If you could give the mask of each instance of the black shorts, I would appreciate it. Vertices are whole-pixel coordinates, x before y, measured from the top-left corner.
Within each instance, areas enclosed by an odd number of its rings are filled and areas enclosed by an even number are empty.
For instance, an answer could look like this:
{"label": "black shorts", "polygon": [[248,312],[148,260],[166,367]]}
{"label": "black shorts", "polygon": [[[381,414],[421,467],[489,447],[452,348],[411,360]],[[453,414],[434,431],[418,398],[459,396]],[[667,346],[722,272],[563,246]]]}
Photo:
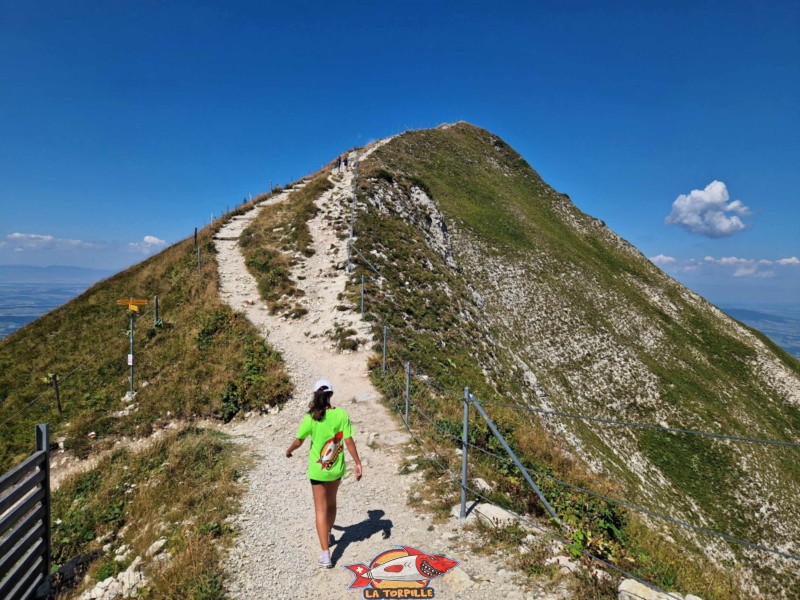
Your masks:
{"label": "black shorts", "polygon": [[341,478],[335,480],[329,481],[323,481],[312,479],[310,479],[311,485],[319,485],[327,483],[331,483],[342,480],[341,479]]}

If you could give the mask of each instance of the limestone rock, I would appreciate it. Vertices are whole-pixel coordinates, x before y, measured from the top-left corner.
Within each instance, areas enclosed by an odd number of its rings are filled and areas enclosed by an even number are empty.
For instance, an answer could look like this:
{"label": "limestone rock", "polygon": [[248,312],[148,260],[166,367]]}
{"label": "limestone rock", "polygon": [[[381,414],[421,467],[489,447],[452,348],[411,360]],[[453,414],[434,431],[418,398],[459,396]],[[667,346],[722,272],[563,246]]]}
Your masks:
{"label": "limestone rock", "polygon": [[492,486],[487,483],[484,479],[480,478],[474,478],[473,483],[474,487],[477,492],[484,493],[492,491]]}
{"label": "limestone rock", "polygon": [[619,593],[618,600],[684,600],[682,595],[675,593],[663,593],[632,579],[624,579],[621,583],[618,589]]}
{"label": "limestone rock", "polygon": [[153,556],[159,553],[167,542],[166,538],[162,537],[154,542],[146,551],[147,556]]}
{"label": "limestone rock", "polygon": [[484,520],[490,524],[499,527],[508,527],[518,522],[518,517],[514,513],[493,505],[480,503],[475,509],[478,518]]}
{"label": "limestone rock", "polygon": [[455,591],[462,591],[468,589],[473,586],[473,581],[469,575],[461,568],[454,568],[444,576],[448,586]]}
{"label": "limestone rock", "polygon": [[554,564],[560,567],[563,572],[575,572],[579,569],[579,565],[568,557],[566,556],[560,555],[548,559],[544,562],[547,564]]}

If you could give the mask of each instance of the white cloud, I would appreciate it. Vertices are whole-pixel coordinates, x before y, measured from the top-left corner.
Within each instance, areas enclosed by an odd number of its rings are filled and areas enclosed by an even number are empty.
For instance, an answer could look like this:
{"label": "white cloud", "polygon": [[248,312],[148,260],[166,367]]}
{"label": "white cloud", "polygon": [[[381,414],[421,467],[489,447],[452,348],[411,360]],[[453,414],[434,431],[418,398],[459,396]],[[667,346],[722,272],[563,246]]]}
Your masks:
{"label": "white cloud", "polygon": [[730,236],[747,228],[741,218],[751,214],[751,210],[739,200],[735,200],[729,203],[729,193],[724,183],[716,180],[706,186],[704,190],[693,190],[687,194],[678,196],[673,203],[671,213],[665,218],[665,224],[670,225],[677,224],[692,233],[714,238]]}
{"label": "white cloud", "polygon": [[[689,258],[671,261],[674,270],[678,272],[700,272],[710,275],[714,273],[741,278],[745,277],[768,278],[776,276],[780,270],[775,270],[776,266],[780,267],[800,265],[800,259],[793,257],[775,260],[767,259],[754,259],[732,256],[717,258],[710,256],[706,256],[702,259]],[[654,262],[663,255],[650,258]]]}
{"label": "white cloud", "polygon": [[128,245],[129,250],[137,252],[141,252],[146,254],[154,251],[166,245],[166,241],[151,235],[145,235],[142,241],[130,243]]}
{"label": "white cloud", "polygon": [[754,275],[757,273],[758,265],[754,263],[749,263],[737,267],[733,275],[735,277],[744,277]]}
{"label": "white cloud", "polygon": [[50,235],[28,234],[15,232],[6,236],[9,241],[10,239],[13,243],[18,244],[26,245],[30,247],[41,247],[49,245],[55,241],[54,237]]}
{"label": "white cloud", "polygon": [[661,254],[649,258],[654,263],[660,265],[665,265],[673,263],[677,260],[673,257]]}
{"label": "white cloud", "polygon": [[718,264],[727,265],[735,265],[748,264],[754,261],[752,261],[747,259],[732,256],[728,257],[723,257],[716,261]]}
{"label": "white cloud", "polygon": [[59,238],[49,234],[44,234],[15,232],[7,235],[0,242],[0,248],[16,252],[39,251],[59,251],[97,249],[105,249],[111,252],[134,252],[146,254],[150,254],[166,246],[168,242],[153,235],[145,235],[141,241],[126,244],[121,242],[98,243],[75,239]]}
{"label": "white cloud", "polygon": [[156,246],[160,247],[166,245],[166,241],[158,238],[154,236],[145,235],[143,239],[144,243],[149,245]]}
{"label": "white cloud", "polygon": [[759,264],[763,264],[760,261],[732,256],[719,258],[715,260],[711,257],[705,257],[706,263],[711,263],[719,265],[723,267],[734,267],[733,277],[766,276],[771,276],[772,272],[768,275],[763,271],[759,271]]}
{"label": "white cloud", "polygon": [[13,246],[15,251],[51,249],[65,250],[69,249],[86,248],[99,248],[102,246],[95,243],[74,239],[67,239],[57,238],[51,235],[24,233],[14,232],[6,236],[6,241],[3,245],[9,244]]}

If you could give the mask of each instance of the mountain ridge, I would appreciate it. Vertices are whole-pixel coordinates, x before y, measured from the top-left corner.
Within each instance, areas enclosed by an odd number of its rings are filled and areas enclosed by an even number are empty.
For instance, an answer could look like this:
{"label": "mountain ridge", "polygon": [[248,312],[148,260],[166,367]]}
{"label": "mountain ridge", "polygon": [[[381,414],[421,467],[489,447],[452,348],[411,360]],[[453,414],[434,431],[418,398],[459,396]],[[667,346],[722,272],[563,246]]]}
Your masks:
{"label": "mountain ridge", "polygon": [[[418,331],[443,339],[444,331],[419,319],[398,318],[398,313],[415,314],[435,291],[461,302],[449,315],[451,327],[480,330],[471,342],[485,353],[478,358],[460,354],[477,387],[484,376],[490,387],[484,393],[547,408],[596,416],[790,440],[800,438],[800,364],[760,334],[753,333],[662,272],[637,249],[547,185],[529,165],[494,134],[464,123],[399,135],[363,162],[354,242],[382,272],[392,272],[387,292],[399,306],[383,305],[386,318],[407,325],[403,331],[422,344]],[[742,449],[696,439],[593,429],[579,423],[562,423],[550,426],[567,437],[578,454],[625,485],[628,493],[668,514],[699,517],[704,526],[749,537],[768,537],[779,547],[791,547],[798,524],[789,499],[800,490],[800,479],[787,450]],[[439,254],[436,275],[462,277],[468,282],[461,291],[415,275],[423,269],[406,261],[404,275],[392,260],[400,254],[393,246],[404,245],[404,256]],[[671,533],[700,552],[743,557],[741,548],[725,548],[691,534]],[[399,229],[401,219],[423,230],[425,239],[405,244],[377,216]],[[775,581],[768,570],[786,568],[765,557],[748,557],[746,561],[768,581]],[[768,524],[751,516],[767,504],[780,516]],[[409,359],[437,371],[437,367],[418,352],[408,350]],[[741,467],[753,461],[779,467],[771,473]],[[447,348],[471,343],[465,338],[447,341]],[[741,488],[753,489],[756,499],[738,494]],[[438,349],[438,362],[456,355]],[[432,232],[433,223],[444,223],[446,229]],[[448,255],[455,257],[456,269],[448,266]],[[446,250],[434,237],[446,237]],[[424,292],[409,292],[418,282]]]}
{"label": "mountain ridge", "polygon": [[0,282],[5,283],[71,283],[75,282],[84,283],[93,283],[111,276],[118,271],[107,269],[100,269],[59,265],[40,266],[32,265],[0,264]]}
{"label": "mountain ridge", "polygon": [[[358,311],[361,275],[365,275],[366,323],[372,338],[346,328],[329,332],[340,352],[382,339],[380,325],[388,324],[391,367],[409,362],[422,383],[411,384],[415,408],[432,416],[431,428],[412,415],[414,429],[425,432],[436,451],[414,457],[423,477],[434,519],[447,517],[455,497],[451,479],[436,474],[436,461],[456,471],[461,463],[450,438],[461,436],[463,386],[470,387],[539,483],[565,524],[576,557],[589,551],[665,588],[698,593],[705,598],[794,597],[800,590],[800,577],[778,559],[624,507],[620,500],[662,515],[797,554],[798,519],[791,500],[800,494],[800,471],[793,448],[766,448],[659,430],[628,429],[533,412],[539,410],[792,441],[800,438],[800,363],[660,271],[640,251],[550,187],[515,151],[493,133],[462,122],[382,139],[359,164],[353,205],[328,216],[339,240],[350,237],[356,250],[338,311]],[[92,449],[86,433],[97,430],[107,445],[117,433],[143,435],[156,426],[167,409],[180,416],[209,415],[226,420],[246,410],[282,403],[292,393],[279,356],[261,341],[242,315],[221,307],[212,236],[222,222],[201,231],[202,268],[188,239],[96,286],[72,302],[0,342],[0,418],[35,396],[30,420],[50,419],[66,428],[68,446],[80,454]],[[261,223],[238,241],[270,312],[304,327],[303,265],[313,253],[308,226],[321,208],[315,204],[327,186],[300,189],[285,223]],[[176,295],[164,308],[168,327],[141,328],[148,385],[133,407],[113,398],[127,374],[114,356],[123,356],[126,344],[114,299],[138,290],[145,297],[167,288]],[[488,482],[492,502],[544,521],[544,511],[517,472],[489,455],[503,450],[473,413],[470,419],[470,443],[490,454],[470,453],[470,475]],[[79,390],[68,388],[69,428],[50,405],[34,404],[42,395],[39,377],[54,370],[58,356],[78,357]],[[391,407],[395,385],[372,359],[369,374]],[[29,432],[19,429],[0,455],[6,463],[23,451]],[[94,365],[89,347],[103,334],[106,351]],[[45,338],[54,354],[38,354]],[[257,197],[247,208],[272,197]],[[525,562],[534,571],[545,566]]]}

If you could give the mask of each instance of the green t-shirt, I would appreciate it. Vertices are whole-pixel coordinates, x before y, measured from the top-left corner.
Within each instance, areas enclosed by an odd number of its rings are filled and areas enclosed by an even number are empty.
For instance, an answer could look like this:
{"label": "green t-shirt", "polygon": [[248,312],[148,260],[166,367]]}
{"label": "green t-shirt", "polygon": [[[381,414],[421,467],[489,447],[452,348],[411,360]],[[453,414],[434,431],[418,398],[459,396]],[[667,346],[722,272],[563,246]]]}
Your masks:
{"label": "green t-shirt", "polygon": [[309,457],[308,478],[320,481],[333,481],[343,477],[345,472],[344,449],[344,440],[352,437],[353,431],[348,413],[342,408],[332,408],[327,410],[321,421],[316,421],[310,414],[306,414],[298,429],[296,437],[302,440],[311,435],[311,445]]}

